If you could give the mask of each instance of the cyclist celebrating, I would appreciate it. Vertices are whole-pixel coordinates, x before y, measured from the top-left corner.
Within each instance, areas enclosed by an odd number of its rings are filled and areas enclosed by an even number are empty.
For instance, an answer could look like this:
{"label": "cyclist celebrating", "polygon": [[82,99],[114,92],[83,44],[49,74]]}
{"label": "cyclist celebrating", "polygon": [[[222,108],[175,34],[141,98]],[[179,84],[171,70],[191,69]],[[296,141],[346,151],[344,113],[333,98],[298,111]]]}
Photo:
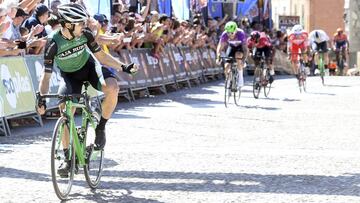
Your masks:
{"label": "cyclist celebrating", "polygon": [[308,33],[302,29],[304,28],[299,24],[298,24],[293,27],[289,36],[288,37],[288,53],[290,53],[291,60],[293,72],[295,75],[298,80],[299,78],[297,62],[298,64],[298,54],[302,54],[304,58],[304,61],[307,62],[307,57],[306,52],[308,52]]}
{"label": "cyclist celebrating", "polygon": [[349,42],[346,34],[344,33],[342,28],[338,28],[336,32],[335,34],[334,32],[333,43],[334,46],[333,49],[335,51],[337,64],[338,66],[340,65],[339,60],[339,56],[340,50],[343,57],[343,60],[346,61],[346,59],[345,48],[347,53],[349,52]]}
{"label": "cyclist celebrating", "polygon": [[314,53],[315,51],[315,61],[316,69],[318,69],[318,67],[319,53],[323,53],[324,59],[324,66],[326,70],[328,67],[329,60],[328,53],[328,44],[330,47],[330,39],[326,33],[325,32],[325,31],[319,29],[317,30],[313,30],[309,35],[309,43],[311,48]]}
{"label": "cyclist celebrating", "polygon": [[[105,98],[102,104],[102,116],[96,128],[95,148],[99,149],[103,149],[106,143],[105,132],[105,125],[116,106],[119,88],[114,75],[106,68],[101,66],[96,60],[107,66],[116,68],[128,73],[135,73],[137,69],[136,65],[132,64],[126,65],[111,56],[103,51],[95,40],[93,32],[85,26],[89,17],[88,12],[79,4],[71,3],[59,6],[58,9],[59,20],[61,24],[61,30],[55,32],[49,37],[44,54],[44,61],[45,69],[40,81],[39,88],[40,94],[46,94],[49,89],[49,80],[50,80],[54,62],[55,62],[60,71],[65,83],[60,86],[58,93],[62,95],[65,94],[80,94],[82,87],[83,81],[89,81],[94,88],[105,93]],[[38,101],[38,113],[45,114],[46,100]],[[70,161],[67,161],[63,168],[58,169],[58,174],[63,173],[67,174],[70,167]],[[63,146],[68,146],[69,136],[65,134],[63,141]],[[65,157],[69,154],[68,149],[64,149]],[[60,113],[64,106],[64,102],[60,106]]]}
{"label": "cyclist celebrating", "polygon": [[[238,87],[240,87],[244,86],[243,71],[243,67],[244,63],[243,62],[247,55],[246,36],[246,35],[242,29],[238,28],[237,24],[233,21],[228,21],[225,26],[225,30],[222,34],[219,41],[216,52],[217,58],[217,63],[220,63],[220,57],[221,53],[225,47],[227,47],[226,56],[235,58],[236,62],[237,62],[237,66],[239,73],[238,83]],[[229,67],[230,67],[230,63],[226,62],[225,64],[225,68],[224,72],[226,77],[227,77],[229,72],[231,71]]]}
{"label": "cyclist celebrating", "polygon": [[[250,35],[250,36],[247,40],[248,48],[253,51],[253,48],[256,48],[256,50],[252,57],[253,57],[256,66],[258,66],[260,63],[261,58],[264,53],[266,63],[270,70],[270,75],[269,82],[272,83],[274,79],[273,76],[275,74],[274,71],[272,64],[272,45],[269,36],[268,36],[263,32],[253,31]],[[251,52],[250,50],[250,55],[252,52],[252,51]]]}

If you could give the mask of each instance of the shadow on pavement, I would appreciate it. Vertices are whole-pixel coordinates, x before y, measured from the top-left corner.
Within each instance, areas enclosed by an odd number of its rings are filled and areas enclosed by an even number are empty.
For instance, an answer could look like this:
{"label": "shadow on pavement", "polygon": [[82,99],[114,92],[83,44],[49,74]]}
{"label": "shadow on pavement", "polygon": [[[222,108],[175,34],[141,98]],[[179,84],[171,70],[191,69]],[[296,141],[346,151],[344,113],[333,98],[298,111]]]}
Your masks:
{"label": "shadow on pavement", "polygon": [[352,86],[346,85],[341,85],[329,84],[325,84],[326,87],[339,87],[343,88],[347,87],[351,87]]}
{"label": "shadow on pavement", "polygon": [[92,190],[92,194],[88,194],[84,195],[79,193],[70,194],[69,196],[69,200],[73,200],[76,202],[85,200],[99,202],[114,202],[139,203],[161,203],[160,201],[147,199],[145,198],[140,198],[131,196],[131,191],[126,191],[127,194],[120,193],[117,191],[109,191],[111,190],[106,191],[102,190],[103,191]]}
{"label": "shadow on pavement", "polygon": [[22,179],[26,179],[38,181],[51,182],[51,177],[50,172],[49,170],[49,174],[38,173],[36,172],[32,172],[24,170],[16,169],[12,168],[2,167],[0,165],[0,178],[5,177],[5,178]]}
{"label": "shadow on pavement", "polygon": [[255,105],[240,105],[241,108],[252,109],[259,109],[272,111],[276,110],[280,110],[282,108],[274,107],[265,107],[257,105],[253,106]]}
{"label": "shadow on pavement", "polygon": [[[310,175],[269,175],[241,173],[206,173],[174,172],[160,171],[156,172],[150,171],[125,171],[103,170],[103,177],[110,178],[111,181],[102,181],[98,189],[91,194],[85,195],[74,193],[70,196],[74,198],[79,197],[80,199],[97,200],[101,202],[119,202],[123,201],[128,202],[149,202],[149,200],[130,196],[132,190],[157,191],[178,191],[201,192],[246,193],[304,194],[360,196],[360,178],[359,174],[347,174],[340,176]],[[29,179],[39,181],[51,182],[51,176],[47,174],[32,172],[10,168],[0,167],[0,177],[4,177],[18,179]],[[76,180],[73,184],[83,187],[87,187],[85,180]],[[159,202],[152,199],[150,202]],[[128,191],[120,193],[119,190]]]}
{"label": "shadow on pavement", "polygon": [[[360,179],[359,175],[330,176],[312,175],[268,175],[240,173],[196,173],[174,172],[129,171],[104,171],[104,176],[108,176],[116,178],[136,178],[136,181],[106,181],[102,182],[102,187],[116,190],[120,189],[129,190],[147,190],[170,191],[212,192],[239,193],[237,192],[262,193],[274,193],[297,194],[337,195],[360,196]],[[160,182],[153,182],[146,179],[155,179]],[[140,179],[144,179],[143,183]]]}
{"label": "shadow on pavement", "polygon": [[336,94],[332,93],[327,93],[313,92],[308,92],[307,90],[306,94],[320,95],[329,96],[336,96]]}

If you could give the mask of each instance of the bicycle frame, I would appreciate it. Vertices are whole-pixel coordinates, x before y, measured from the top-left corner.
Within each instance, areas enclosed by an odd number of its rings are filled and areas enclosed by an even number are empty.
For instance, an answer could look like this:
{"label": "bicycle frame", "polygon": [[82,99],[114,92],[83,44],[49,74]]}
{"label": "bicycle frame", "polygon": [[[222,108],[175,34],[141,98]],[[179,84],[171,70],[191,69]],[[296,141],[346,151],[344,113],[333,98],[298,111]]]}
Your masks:
{"label": "bicycle frame", "polygon": [[[69,124],[69,138],[70,146],[74,145],[75,152],[79,162],[79,164],[82,168],[86,163],[85,162],[85,157],[84,157],[86,149],[86,144],[83,139],[80,141],[78,132],[77,132],[73,113],[72,113],[74,108],[76,109],[81,108],[82,110],[82,120],[81,129],[85,129],[85,128],[89,119],[90,123],[95,130],[95,126],[96,127],[94,122],[91,118],[91,114],[88,109],[88,108],[89,107],[84,104],[77,103],[73,102],[69,100],[65,102],[65,111],[63,112],[63,116],[68,120]],[[61,129],[61,135],[57,145],[59,149],[59,147],[62,142],[62,140],[64,133],[64,129]],[[71,148],[69,154],[71,158],[72,153],[73,153]]]}

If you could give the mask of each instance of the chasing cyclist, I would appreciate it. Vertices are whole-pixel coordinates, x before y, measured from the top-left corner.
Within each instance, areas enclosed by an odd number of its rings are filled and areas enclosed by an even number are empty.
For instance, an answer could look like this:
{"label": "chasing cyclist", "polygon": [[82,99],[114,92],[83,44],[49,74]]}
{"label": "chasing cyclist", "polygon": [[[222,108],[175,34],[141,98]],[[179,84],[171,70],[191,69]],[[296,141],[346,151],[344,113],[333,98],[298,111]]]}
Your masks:
{"label": "chasing cyclist", "polygon": [[[252,57],[253,57],[256,66],[258,66],[260,63],[261,58],[264,53],[266,65],[269,67],[270,71],[270,76],[269,81],[271,84],[274,80],[274,78],[273,77],[275,73],[272,64],[272,45],[269,36],[268,36],[263,32],[262,32],[255,31],[251,32],[250,36],[247,40],[247,42],[249,50],[253,50],[253,48],[256,48],[256,50]],[[252,51],[249,51],[250,54],[252,54]]]}
{"label": "chasing cyclist", "polygon": [[[238,28],[237,24],[233,21],[228,21],[225,26],[225,30],[222,34],[219,41],[216,52],[216,60],[219,65],[220,61],[221,52],[227,47],[226,53],[226,57],[232,57],[236,60],[239,73],[238,84],[238,88],[244,86],[243,71],[244,61],[247,55],[246,36],[246,35],[242,29]],[[227,77],[230,71],[230,64],[229,62],[225,62],[225,67],[224,74],[225,72],[225,77]]]}
{"label": "chasing cyclist", "polygon": [[299,78],[298,65],[298,59],[299,53],[303,55],[304,62],[307,63],[307,54],[309,50],[308,39],[308,33],[302,29],[304,28],[299,24],[296,24],[292,29],[289,36],[288,37],[288,53],[290,54],[290,58],[292,65],[293,74],[295,75],[298,80]]}
{"label": "chasing cyclist", "polygon": [[[60,30],[55,32],[49,37],[44,54],[44,61],[45,69],[40,81],[39,88],[40,94],[46,94],[49,89],[49,82],[53,69],[54,61],[60,70],[65,83],[60,86],[58,92],[60,94],[80,94],[82,87],[83,81],[89,81],[92,86],[105,94],[105,98],[102,104],[102,116],[96,128],[95,148],[99,149],[103,149],[106,143],[105,132],[105,125],[111,115],[117,104],[118,93],[119,89],[114,74],[104,67],[99,66],[98,63],[121,70],[128,73],[136,73],[137,67],[132,63],[127,65],[119,61],[103,51],[95,40],[93,32],[87,27],[87,23],[89,16],[85,8],[78,4],[73,3],[62,5],[58,7],[59,20],[62,26]],[[70,161],[66,161],[58,170],[58,174],[67,174],[70,168]],[[44,115],[46,107],[46,100],[38,101],[38,112]],[[63,141],[63,146],[68,146],[69,136],[65,134]],[[65,106],[62,101],[59,107],[61,113]],[[68,149],[64,149],[65,156],[68,157]]]}
{"label": "chasing cyclist", "polygon": [[[334,46],[333,49],[334,50],[336,55],[336,59],[338,67],[340,66],[339,59],[340,50],[343,57],[344,63],[346,60],[346,53],[349,53],[349,43],[347,35],[344,33],[342,28],[338,28],[336,32],[335,34],[334,32],[333,43]],[[344,70],[340,70],[342,74],[344,71]],[[343,67],[344,69],[346,68],[344,67]]]}
{"label": "chasing cyclist", "polygon": [[324,59],[324,68],[327,69],[328,67],[329,62],[328,51],[328,47],[330,47],[330,39],[326,33],[325,32],[325,31],[319,29],[317,30],[313,30],[309,35],[309,42],[311,49],[315,54],[315,58],[314,56],[315,62],[316,70],[318,70],[319,53],[323,53]]}

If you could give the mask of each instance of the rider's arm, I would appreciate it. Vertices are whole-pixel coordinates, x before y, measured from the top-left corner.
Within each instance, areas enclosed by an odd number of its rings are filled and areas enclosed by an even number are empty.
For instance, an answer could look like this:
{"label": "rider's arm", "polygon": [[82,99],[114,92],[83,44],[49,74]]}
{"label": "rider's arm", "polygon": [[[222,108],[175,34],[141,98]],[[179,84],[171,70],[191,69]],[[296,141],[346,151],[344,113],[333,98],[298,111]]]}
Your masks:
{"label": "rider's arm", "polygon": [[95,56],[99,61],[102,64],[106,66],[116,68],[121,70],[121,66],[125,64],[116,59],[109,54],[108,54],[101,50],[101,48],[97,42],[96,42],[93,34],[91,30],[87,28],[85,29],[84,29],[83,33],[87,39],[87,45],[92,52],[93,52]]}
{"label": "rider's arm", "polygon": [[49,83],[51,76],[53,68],[54,60],[57,50],[57,46],[55,42],[56,41],[50,40],[49,39],[45,47],[44,56],[44,64],[45,68],[42,76],[40,80],[39,87],[40,94],[42,95],[47,93],[49,89]]}
{"label": "rider's arm", "polygon": [[220,41],[219,42],[216,50],[216,54],[217,58],[219,58],[221,54],[221,52],[226,45],[226,44]]}

